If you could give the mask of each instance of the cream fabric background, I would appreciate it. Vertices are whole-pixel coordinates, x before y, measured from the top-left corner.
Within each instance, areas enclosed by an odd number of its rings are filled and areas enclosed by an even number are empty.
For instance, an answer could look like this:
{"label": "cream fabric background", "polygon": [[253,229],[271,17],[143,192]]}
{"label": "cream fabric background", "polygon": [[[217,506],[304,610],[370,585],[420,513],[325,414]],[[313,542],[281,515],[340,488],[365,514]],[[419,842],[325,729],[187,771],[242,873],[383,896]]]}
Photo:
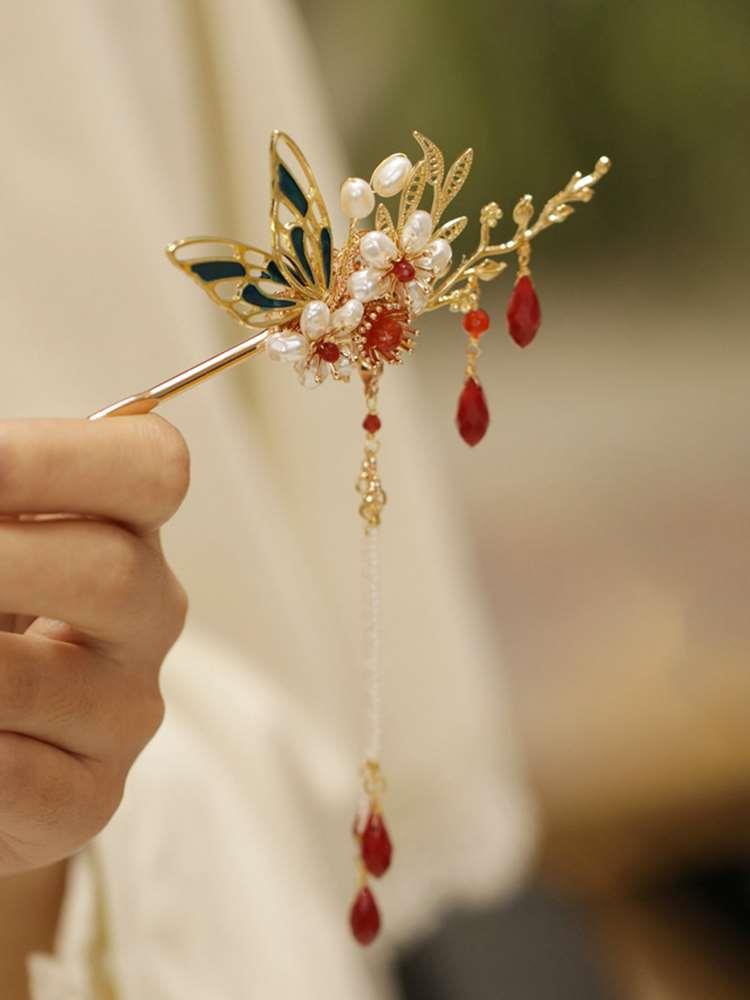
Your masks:
{"label": "cream fabric background", "polygon": [[[165,667],[168,722],[135,767],[119,814],[74,869],[58,959],[35,961],[37,997],[84,997],[90,964],[94,886],[99,887],[108,936],[105,958],[120,997],[132,1000],[323,996],[332,1000],[389,996],[387,961],[397,938],[425,926],[442,901],[487,896],[513,884],[524,868],[533,826],[514,750],[495,642],[462,536],[462,511],[441,471],[438,451],[408,368],[388,374],[383,391],[384,443],[382,470],[389,496],[384,535],[387,813],[396,843],[395,869],[378,889],[387,927],[381,944],[365,953],[350,944],[344,921],[353,886],[349,827],[356,797],[362,710],[358,657],[359,529],[353,485],[360,456],[361,401],[356,389],[327,385],[311,394],[299,389],[288,371],[259,359],[170,405],[164,414],[182,429],[192,449],[194,482],[187,503],[167,533],[166,546],[193,602],[189,627]],[[2,136],[0,315],[4,342],[3,411],[5,416],[80,415],[170,374],[238,339],[241,332],[166,263],[161,247],[180,235],[216,231],[262,244],[268,229],[267,140],[274,126],[291,132],[307,153],[335,218],[338,184],[347,173],[299,22],[285,3],[81,0],[9,6],[0,43]]]}

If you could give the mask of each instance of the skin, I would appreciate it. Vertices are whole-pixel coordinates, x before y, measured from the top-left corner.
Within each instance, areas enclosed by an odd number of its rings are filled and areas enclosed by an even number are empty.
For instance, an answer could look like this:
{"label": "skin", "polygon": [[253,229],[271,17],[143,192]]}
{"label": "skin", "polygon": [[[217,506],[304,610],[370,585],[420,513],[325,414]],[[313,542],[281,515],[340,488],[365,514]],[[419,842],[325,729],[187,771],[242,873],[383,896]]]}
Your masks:
{"label": "skin", "polygon": [[162,660],[182,630],[187,606],[185,594],[165,561],[158,531],[180,506],[189,483],[189,453],[178,431],[154,415],[89,422],[72,420],[1,422],[0,427],[0,609],[0,708],[0,980],[6,1000],[26,1000],[25,954],[51,948],[64,886],[65,861],[104,827],[118,807],[129,768],[159,727],[164,710],[158,679]]}

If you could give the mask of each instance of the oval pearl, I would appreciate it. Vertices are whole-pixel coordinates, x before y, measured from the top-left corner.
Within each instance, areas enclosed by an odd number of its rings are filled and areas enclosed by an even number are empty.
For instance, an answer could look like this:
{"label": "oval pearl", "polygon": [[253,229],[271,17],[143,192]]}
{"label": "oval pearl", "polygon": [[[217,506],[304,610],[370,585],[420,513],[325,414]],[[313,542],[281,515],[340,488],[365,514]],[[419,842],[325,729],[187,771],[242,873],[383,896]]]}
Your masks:
{"label": "oval pearl", "polygon": [[350,294],[361,302],[367,302],[377,297],[380,291],[381,272],[374,269],[366,268],[352,273],[348,282],[348,289]]}
{"label": "oval pearl", "polygon": [[340,333],[348,333],[360,324],[363,316],[364,309],[362,302],[353,297],[332,313],[330,327],[334,331]]}
{"label": "oval pearl", "polygon": [[366,264],[373,267],[384,269],[395,259],[397,252],[395,244],[384,232],[377,230],[372,230],[362,237],[359,244],[359,252]]}
{"label": "oval pearl", "polygon": [[401,234],[401,244],[404,250],[412,253],[422,249],[427,243],[432,233],[432,219],[430,213],[423,210],[415,210],[405,222]]}
{"label": "oval pearl", "polygon": [[306,304],[301,314],[300,325],[303,333],[310,339],[316,339],[328,330],[330,323],[330,311],[327,305],[322,300],[314,300]]}
{"label": "oval pearl", "polygon": [[424,261],[424,265],[433,270],[436,277],[442,276],[448,268],[452,260],[452,249],[450,243],[444,239],[437,239],[427,245],[417,263],[420,264]]}
{"label": "oval pearl", "polygon": [[[321,366],[318,372],[315,366],[311,367],[300,365],[295,366],[298,373],[300,384],[309,389],[315,388],[325,380],[328,374],[327,366]],[[315,379],[319,375],[319,381]]]}
{"label": "oval pearl", "polygon": [[307,342],[301,334],[277,332],[269,335],[265,342],[265,348],[269,358],[275,361],[295,362],[304,358],[307,352]]}
{"label": "oval pearl", "polygon": [[428,295],[422,286],[416,281],[412,281],[405,286],[412,312],[416,314],[421,312],[424,308],[427,302]]}
{"label": "oval pearl", "polygon": [[341,185],[340,198],[340,203],[343,214],[351,219],[361,219],[371,214],[374,208],[375,202],[374,192],[368,183],[361,178],[349,178]]}
{"label": "oval pearl", "polygon": [[337,373],[343,376],[349,375],[352,373],[354,365],[353,359],[349,355],[342,353],[335,366]]}
{"label": "oval pearl", "polygon": [[375,169],[372,175],[371,184],[377,194],[383,197],[390,197],[400,192],[405,185],[409,173],[412,168],[412,163],[404,153],[396,153],[385,158]]}

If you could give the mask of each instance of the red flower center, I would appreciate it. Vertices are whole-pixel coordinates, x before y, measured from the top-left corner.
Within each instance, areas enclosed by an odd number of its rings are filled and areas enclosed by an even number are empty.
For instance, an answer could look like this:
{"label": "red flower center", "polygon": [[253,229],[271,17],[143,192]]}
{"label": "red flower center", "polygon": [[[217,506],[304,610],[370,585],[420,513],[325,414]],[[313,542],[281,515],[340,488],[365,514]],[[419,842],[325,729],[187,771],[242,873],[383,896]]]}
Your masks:
{"label": "red flower center", "polygon": [[340,350],[336,344],[332,342],[327,342],[323,341],[318,348],[318,353],[323,360],[334,365],[339,359],[341,355]]}
{"label": "red flower center", "polygon": [[366,340],[368,348],[377,350],[385,356],[390,356],[401,345],[403,334],[403,326],[401,321],[388,313],[384,313],[376,318],[373,322],[371,328],[366,334]]}
{"label": "red flower center", "polygon": [[415,268],[407,259],[402,259],[395,262],[392,267],[392,272],[398,282],[405,283],[412,281],[415,276]]}

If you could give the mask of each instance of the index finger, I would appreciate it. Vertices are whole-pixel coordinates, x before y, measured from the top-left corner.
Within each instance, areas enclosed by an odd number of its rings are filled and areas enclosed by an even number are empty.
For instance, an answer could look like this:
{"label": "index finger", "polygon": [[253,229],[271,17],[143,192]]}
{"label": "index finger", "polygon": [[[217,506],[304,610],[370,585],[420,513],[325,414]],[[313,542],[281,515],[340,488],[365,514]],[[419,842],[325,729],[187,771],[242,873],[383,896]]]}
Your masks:
{"label": "index finger", "polygon": [[182,502],[189,483],[189,453],[182,437],[174,427],[156,415],[143,415],[90,422],[86,420],[36,420],[0,421],[0,514],[68,514],[92,516],[119,522],[142,534],[151,533],[169,519]]}

